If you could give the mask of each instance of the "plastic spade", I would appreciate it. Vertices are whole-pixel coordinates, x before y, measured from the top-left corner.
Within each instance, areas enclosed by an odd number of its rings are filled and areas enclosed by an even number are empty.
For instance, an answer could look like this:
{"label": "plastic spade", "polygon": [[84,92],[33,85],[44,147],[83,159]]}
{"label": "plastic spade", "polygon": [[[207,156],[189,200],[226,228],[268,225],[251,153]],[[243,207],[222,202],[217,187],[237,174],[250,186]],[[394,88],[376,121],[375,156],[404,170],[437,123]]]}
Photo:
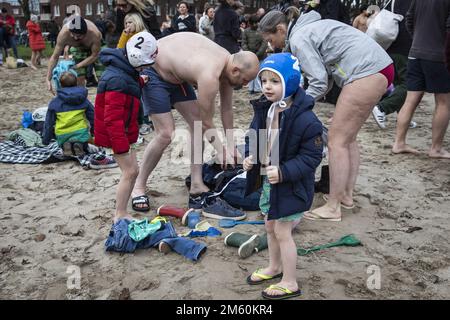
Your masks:
{"label": "plastic spade", "polygon": [[356,238],[353,234],[351,234],[343,237],[338,240],[338,241],[326,244],[313,247],[308,249],[300,248],[297,249],[297,254],[301,256],[306,255],[314,251],[318,251],[327,248],[339,246],[357,246],[362,245],[361,241]]}
{"label": "plastic spade", "polygon": [[232,219],[220,219],[219,222],[219,227],[226,228],[231,228],[239,224],[252,224],[259,225],[264,224],[264,222],[263,220],[253,221],[236,221]]}

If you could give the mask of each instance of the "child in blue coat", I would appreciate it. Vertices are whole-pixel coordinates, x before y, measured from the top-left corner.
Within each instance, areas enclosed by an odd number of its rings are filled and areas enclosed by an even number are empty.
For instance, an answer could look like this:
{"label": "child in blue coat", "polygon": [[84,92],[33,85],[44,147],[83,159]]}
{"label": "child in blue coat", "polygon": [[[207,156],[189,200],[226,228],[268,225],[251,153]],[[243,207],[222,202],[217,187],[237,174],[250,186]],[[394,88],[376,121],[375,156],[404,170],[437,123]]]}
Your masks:
{"label": "child in blue coat", "polygon": [[254,145],[247,139],[246,157],[243,164],[244,168],[247,172],[247,193],[254,191],[262,184],[263,188],[260,201],[260,208],[265,217],[265,225],[268,237],[269,259],[268,267],[258,269],[247,278],[247,284],[257,284],[275,278],[281,278],[280,282],[265,289],[262,293],[263,297],[269,299],[285,299],[301,295],[296,279],[297,250],[292,235],[292,229],[298,224],[303,213],[310,209],[314,195],[314,179],[315,171],[321,161],[323,148],[322,133],[322,124],[312,110],[315,101],[300,87],[301,74],[298,59],[288,53],[272,54],[262,62],[258,76],[261,81],[264,97],[251,102],[254,108],[254,117],[250,128],[255,130],[253,137],[257,137],[257,150],[249,150],[249,146]]}

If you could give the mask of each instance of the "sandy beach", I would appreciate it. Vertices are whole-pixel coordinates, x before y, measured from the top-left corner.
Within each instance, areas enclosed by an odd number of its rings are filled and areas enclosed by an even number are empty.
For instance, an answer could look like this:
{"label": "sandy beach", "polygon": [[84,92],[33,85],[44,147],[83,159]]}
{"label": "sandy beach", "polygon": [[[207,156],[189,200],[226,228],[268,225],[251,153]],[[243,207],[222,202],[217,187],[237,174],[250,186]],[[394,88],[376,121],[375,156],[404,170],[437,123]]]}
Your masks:
{"label": "sandy beach", "polygon": [[[263,233],[263,226],[244,225],[222,230],[224,234],[217,238],[195,238],[207,244],[208,249],[198,262],[192,262],[174,253],[165,255],[154,249],[141,250],[131,254],[106,253],[104,243],[111,227],[116,187],[120,177],[120,169],[98,170],[84,170],[74,160],[59,163],[32,165],[0,163],[0,299],[209,299],[261,299],[261,292],[267,285],[248,286],[244,279],[257,268],[265,266],[268,260],[268,250],[263,251],[243,260],[238,257],[237,248],[225,247],[223,238],[232,231]],[[429,159],[426,153],[431,143],[431,124],[435,97],[426,94],[414,117],[419,126],[409,131],[408,142],[422,151],[421,155],[392,155],[391,148],[395,134],[395,114],[389,115],[386,130],[380,130],[370,116],[358,137],[361,147],[362,163],[355,194],[356,209],[345,211],[342,222],[319,222],[303,220],[294,234],[296,245],[303,248],[334,241],[347,234],[354,234],[364,245],[356,247],[337,247],[298,257],[297,278],[304,295],[297,299],[450,299],[450,161]],[[31,68],[11,70],[0,66],[0,140],[4,140],[8,133],[19,128],[22,113],[48,104],[52,97],[45,85],[46,68],[42,67],[34,73]],[[188,193],[183,181],[189,173],[189,165],[172,164],[169,155],[177,150],[170,146],[147,184],[152,210],[146,215],[134,213],[136,218],[153,218],[162,203],[186,208]],[[234,94],[235,127],[246,130],[252,117],[252,110],[248,102],[250,95],[243,89]],[[71,266],[79,266],[81,273],[81,288],[68,289],[67,282]],[[332,114],[334,106],[318,102],[314,110],[324,123]],[[380,276],[379,288],[368,287],[375,270]],[[142,157],[146,143],[153,137],[152,133],[145,136],[147,142],[138,147],[138,160]],[[177,127],[187,128],[179,114],[174,111]],[[173,218],[173,223],[179,233],[188,230]],[[314,207],[323,204],[322,194],[316,193]],[[96,88],[89,88],[90,100],[94,102]],[[447,131],[444,148],[450,149],[450,136]],[[257,218],[259,212],[248,212],[249,219]],[[220,126],[220,114],[216,113],[216,124]],[[208,219],[210,223],[217,226],[217,220]]]}

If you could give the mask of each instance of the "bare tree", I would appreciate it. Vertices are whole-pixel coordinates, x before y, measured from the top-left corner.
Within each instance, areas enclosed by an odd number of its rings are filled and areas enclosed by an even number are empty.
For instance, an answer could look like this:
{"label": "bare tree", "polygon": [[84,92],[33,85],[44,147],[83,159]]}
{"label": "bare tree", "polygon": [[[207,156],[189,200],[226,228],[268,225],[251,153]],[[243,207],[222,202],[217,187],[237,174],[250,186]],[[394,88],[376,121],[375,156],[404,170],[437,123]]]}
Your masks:
{"label": "bare tree", "polygon": [[19,3],[22,9],[22,11],[24,15],[26,21],[28,21],[30,18],[31,13],[30,12],[30,1],[28,0],[18,0]]}

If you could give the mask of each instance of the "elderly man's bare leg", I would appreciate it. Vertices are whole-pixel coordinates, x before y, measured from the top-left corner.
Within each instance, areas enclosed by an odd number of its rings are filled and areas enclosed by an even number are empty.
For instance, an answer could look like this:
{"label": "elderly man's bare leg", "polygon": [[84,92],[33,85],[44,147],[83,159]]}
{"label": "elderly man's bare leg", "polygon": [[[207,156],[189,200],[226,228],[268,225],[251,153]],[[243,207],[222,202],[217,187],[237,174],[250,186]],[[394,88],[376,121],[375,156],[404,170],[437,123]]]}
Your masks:
{"label": "elderly man's bare leg", "polygon": [[431,158],[439,158],[450,159],[450,153],[442,148],[444,137],[449,124],[450,116],[450,93],[445,94],[435,94],[435,101],[436,105],[432,125],[432,145],[430,150],[428,154]]}
{"label": "elderly man's bare leg", "polygon": [[408,153],[419,154],[419,151],[411,147],[406,144],[406,137],[409,126],[414,113],[423,96],[424,92],[420,91],[408,91],[407,96],[405,102],[397,116],[397,120],[396,135],[394,144],[392,148],[392,152],[396,154],[403,153]]}
{"label": "elderly man's bare leg", "polygon": [[352,197],[359,168],[359,152],[356,140],[357,135],[360,129],[370,114],[372,107],[382,97],[387,85],[387,80],[382,74],[376,74],[355,81],[345,86],[344,87],[337,102],[332,124],[329,131],[329,141],[328,145],[329,151],[330,175],[330,194],[327,204],[312,211],[304,215],[305,218],[311,220],[318,220],[341,221],[341,211],[340,204],[344,201],[346,205],[354,203]]}
{"label": "elderly man's bare leg", "polygon": [[[192,99],[192,101],[179,102],[174,105],[177,110],[183,117],[189,126],[191,139],[191,181],[190,194],[195,195],[203,193],[209,191],[209,188],[205,185],[203,181],[202,170],[202,163],[194,163],[194,145],[202,145],[203,140],[199,141],[195,141],[194,132],[194,121],[200,121],[200,115],[199,108],[196,101]],[[198,150],[202,152],[201,148]],[[203,138],[203,135],[199,136]]]}
{"label": "elderly man's bare leg", "polygon": [[[151,173],[159,162],[164,151],[171,142],[172,134],[174,131],[174,120],[170,111],[169,113],[152,114],[152,119],[155,129],[155,136],[147,146],[145,150],[139,172],[132,194],[133,198],[141,195],[145,195],[146,183]],[[138,205],[137,206],[143,208],[146,204]]]}

